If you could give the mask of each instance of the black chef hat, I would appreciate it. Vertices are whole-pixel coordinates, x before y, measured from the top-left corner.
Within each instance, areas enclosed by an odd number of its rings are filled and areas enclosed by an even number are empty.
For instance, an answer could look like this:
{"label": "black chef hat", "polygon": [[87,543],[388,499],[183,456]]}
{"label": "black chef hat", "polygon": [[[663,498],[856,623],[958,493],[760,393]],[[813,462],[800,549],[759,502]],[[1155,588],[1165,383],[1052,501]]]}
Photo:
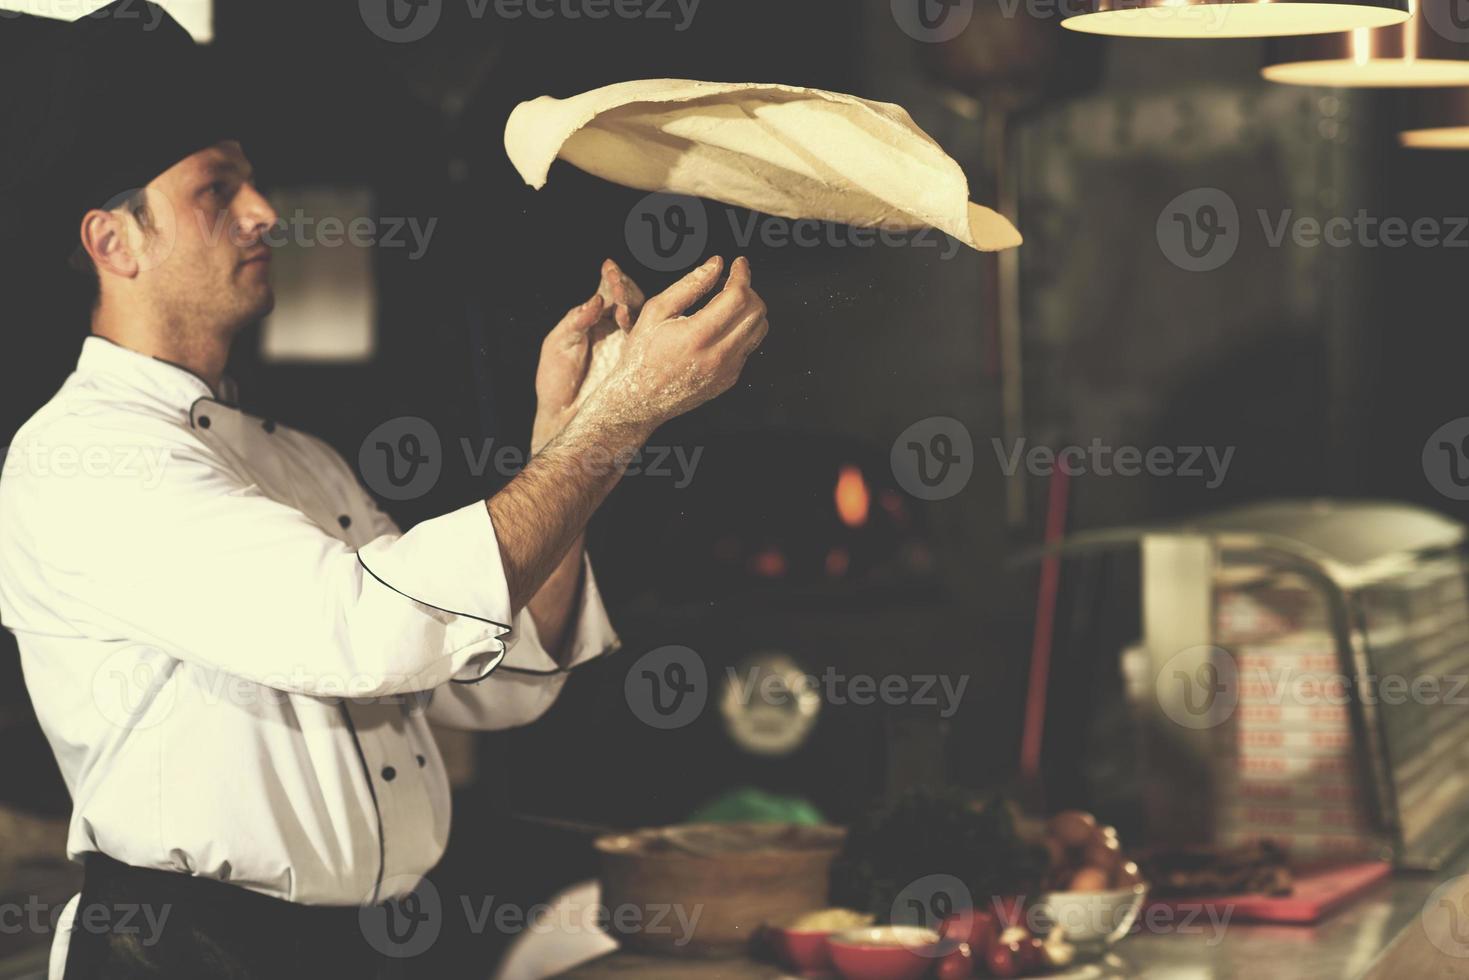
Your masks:
{"label": "black chef hat", "polygon": [[0,246],[17,254],[62,260],[76,248],[81,217],[92,207],[116,207],[122,196],[144,186],[180,160],[223,139],[242,139],[238,102],[210,50],[196,45],[188,33],[161,8],[141,0],[119,0],[71,23],[12,13],[0,13]]}

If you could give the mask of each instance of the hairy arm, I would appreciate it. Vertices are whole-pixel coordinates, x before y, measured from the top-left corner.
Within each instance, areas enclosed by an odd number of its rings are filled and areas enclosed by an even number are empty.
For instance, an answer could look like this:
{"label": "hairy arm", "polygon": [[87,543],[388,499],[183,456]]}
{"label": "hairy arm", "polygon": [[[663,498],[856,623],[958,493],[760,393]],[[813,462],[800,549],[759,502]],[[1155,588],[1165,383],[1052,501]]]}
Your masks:
{"label": "hairy arm", "polygon": [[[532,457],[539,456],[576,415],[582,401],[604,381],[607,370],[620,355],[625,332],[630,331],[646,300],[641,290],[611,258],[603,264],[598,292],[587,302],[569,312],[545,340],[537,376],[538,407],[532,438]],[[585,532],[578,534],[544,584],[526,603],[543,646],[559,662],[563,661],[583,586]]]}
{"label": "hairy arm", "polygon": [[553,654],[560,649],[568,625],[569,613],[580,590],[582,543],[587,522],[619,480],[633,454],[649,436],[651,428],[641,423],[602,424],[586,416],[578,416],[507,486],[486,502],[500,543],[513,608],[517,611],[528,606],[542,633],[542,644]]}
{"label": "hairy arm", "polygon": [[735,383],[746,361],[768,331],[765,306],[753,289],[748,261],[736,260],[723,290],[693,317],[681,315],[717,285],[724,263],[716,257],[647,303],[626,337],[615,366],[602,378],[592,380],[584,401],[580,396],[590,360],[590,333],[608,304],[600,296],[572,311],[548,338],[545,351],[566,350],[570,355],[543,362],[541,390],[560,392],[554,403],[566,408],[547,412],[542,432],[557,430],[525,470],[486,503],[498,537],[513,610],[529,607],[546,649],[556,655],[564,644],[571,612],[581,586],[581,545],[588,520],[620,479],[636,452],[660,424],[717,396]]}
{"label": "hairy arm", "polygon": [[543,646],[559,663],[563,661],[575,611],[582,592],[584,573],[585,531],[573,543],[540,590],[528,601],[527,607],[534,621]]}

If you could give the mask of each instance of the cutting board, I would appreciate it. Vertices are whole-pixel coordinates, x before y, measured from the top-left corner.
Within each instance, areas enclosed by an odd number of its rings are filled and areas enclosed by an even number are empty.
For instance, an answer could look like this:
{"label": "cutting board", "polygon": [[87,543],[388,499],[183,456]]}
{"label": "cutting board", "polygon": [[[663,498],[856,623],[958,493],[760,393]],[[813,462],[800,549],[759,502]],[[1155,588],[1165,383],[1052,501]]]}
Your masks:
{"label": "cutting board", "polygon": [[1392,866],[1387,862],[1371,862],[1344,866],[1298,876],[1292,895],[1276,897],[1263,895],[1211,896],[1193,899],[1183,898],[1160,899],[1149,904],[1183,912],[1198,910],[1229,910],[1230,921],[1312,925],[1362,894],[1391,874]]}

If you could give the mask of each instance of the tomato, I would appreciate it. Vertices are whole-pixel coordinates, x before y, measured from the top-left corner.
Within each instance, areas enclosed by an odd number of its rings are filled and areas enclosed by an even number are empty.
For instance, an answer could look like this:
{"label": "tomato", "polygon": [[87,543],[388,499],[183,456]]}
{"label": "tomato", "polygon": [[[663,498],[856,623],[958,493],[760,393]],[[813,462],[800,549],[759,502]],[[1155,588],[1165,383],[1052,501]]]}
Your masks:
{"label": "tomato", "polygon": [[1138,867],[1134,862],[1129,861],[1124,863],[1113,872],[1113,887],[1122,888],[1132,888],[1142,882],[1142,877]]}
{"label": "tomato", "polygon": [[992,976],[999,978],[1013,978],[1021,975],[1022,949],[1020,943],[1012,943],[1006,944],[995,944],[989,951],[986,958],[986,965]]}
{"label": "tomato", "polygon": [[1048,823],[1048,832],[1067,847],[1080,848],[1090,843],[1097,828],[1096,820],[1091,814],[1080,811],[1064,811],[1053,816]]}
{"label": "tomato", "polygon": [[1108,870],[1090,867],[1083,867],[1073,876],[1068,889],[1074,892],[1099,892],[1107,890],[1109,886],[1110,874]]}
{"label": "tomato", "polygon": [[939,931],[942,938],[968,944],[974,956],[982,958],[999,936],[1000,928],[996,915],[987,911],[973,909],[954,914],[944,921],[940,927]]}
{"label": "tomato", "polygon": [[1117,840],[1113,838],[1100,842],[1094,841],[1086,847],[1083,860],[1084,865],[1105,870],[1110,872],[1122,862],[1121,850]]}
{"label": "tomato", "polygon": [[1001,930],[1011,927],[1022,925],[1024,921],[1024,910],[1023,898],[1019,896],[993,897],[990,907],[995,910],[994,914],[998,925]]}
{"label": "tomato", "polygon": [[968,980],[973,975],[974,957],[970,946],[966,943],[957,943],[953,949],[942,956],[935,970],[936,980]]}
{"label": "tomato", "polygon": [[1038,938],[1032,937],[1020,944],[1019,962],[1021,973],[1026,974],[1031,974],[1043,972],[1048,969],[1050,965],[1044,942]]}

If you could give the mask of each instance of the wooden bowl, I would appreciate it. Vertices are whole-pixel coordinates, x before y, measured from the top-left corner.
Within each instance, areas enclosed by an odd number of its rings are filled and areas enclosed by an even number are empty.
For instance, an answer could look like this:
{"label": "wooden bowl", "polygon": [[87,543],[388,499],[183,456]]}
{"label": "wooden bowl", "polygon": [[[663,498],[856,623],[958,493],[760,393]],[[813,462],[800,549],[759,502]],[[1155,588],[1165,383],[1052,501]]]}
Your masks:
{"label": "wooden bowl", "polygon": [[726,955],[742,952],[765,924],[827,906],[830,865],[842,847],[846,830],[837,827],[784,824],[709,824],[650,829],[601,837],[594,843],[601,856],[603,902],[610,932],[628,948],[656,954],[695,956]]}

